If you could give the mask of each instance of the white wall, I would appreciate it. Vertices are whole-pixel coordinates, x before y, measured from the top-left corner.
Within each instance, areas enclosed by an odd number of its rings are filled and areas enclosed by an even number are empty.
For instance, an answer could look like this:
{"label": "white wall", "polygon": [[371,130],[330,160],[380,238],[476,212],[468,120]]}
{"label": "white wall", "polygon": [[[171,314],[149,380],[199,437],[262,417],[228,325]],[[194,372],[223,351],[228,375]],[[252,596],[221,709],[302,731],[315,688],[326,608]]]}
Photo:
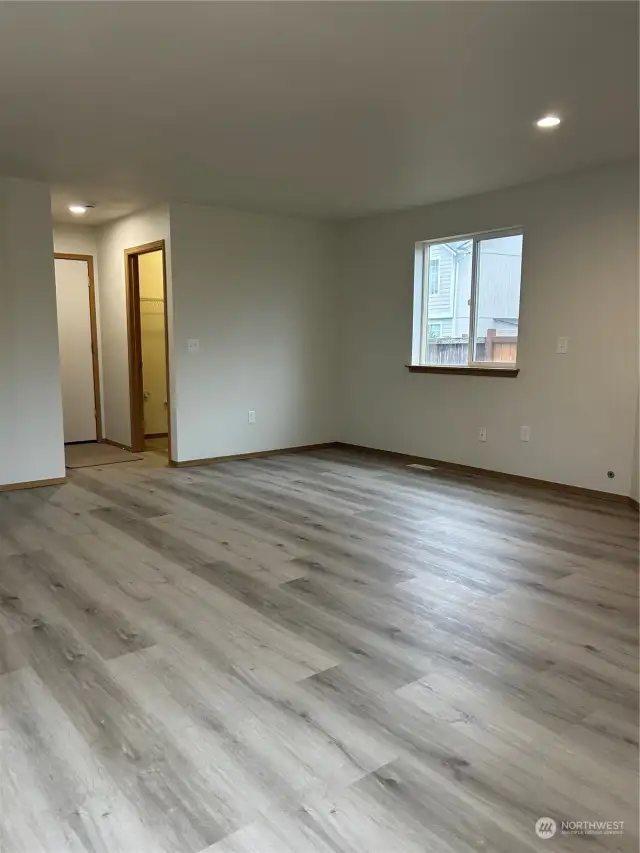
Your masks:
{"label": "white wall", "polygon": [[[251,214],[194,205],[171,206],[174,344],[172,364],[172,400],[176,409],[174,459],[185,460],[221,456],[332,441],[338,437],[335,417],[336,335],[335,312],[335,231],[332,226],[315,222]],[[200,339],[199,353],[187,352],[187,339]],[[248,410],[256,410],[256,425],[248,425]]]}
{"label": "white wall", "polygon": [[49,190],[45,184],[0,177],[0,485],[65,477],[57,327],[56,299]]}
{"label": "white wall", "polygon": [[[53,243],[55,252],[87,255],[91,255],[94,260],[94,268],[97,262],[97,256],[99,231],[97,226],[55,224],[53,230]],[[94,275],[98,272],[94,269]]]}
{"label": "white wall", "polygon": [[[124,251],[128,249],[161,239],[165,239],[169,316],[171,312],[171,254],[168,207],[160,206],[128,217],[109,224],[100,229],[98,245],[99,288],[101,319],[103,405],[106,438],[129,446],[131,441],[126,300]],[[169,337],[171,342],[171,319],[169,325]]]}
{"label": "white wall", "polygon": [[[93,259],[96,318],[100,388],[100,394],[101,402],[104,398],[101,331],[100,291],[99,280],[98,249],[99,230],[96,226],[56,224],[53,229],[53,240],[54,252],[71,254],[90,255]],[[102,402],[101,413],[102,431],[105,435],[105,417],[104,406]]]}
{"label": "white wall", "polygon": [[[630,491],[638,378],[638,164],[623,163],[583,173],[399,213],[358,220],[344,226],[342,234],[342,439],[349,442],[627,495]],[[524,226],[523,278],[517,379],[411,374],[406,369],[411,350],[414,243],[418,241],[518,225]],[[569,354],[555,355],[557,336],[569,336]],[[531,425],[531,443],[519,441],[519,425]],[[478,429],[485,426],[489,435],[485,444],[477,442]],[[609,468],[617,473],[613,481],[605,476]]]}

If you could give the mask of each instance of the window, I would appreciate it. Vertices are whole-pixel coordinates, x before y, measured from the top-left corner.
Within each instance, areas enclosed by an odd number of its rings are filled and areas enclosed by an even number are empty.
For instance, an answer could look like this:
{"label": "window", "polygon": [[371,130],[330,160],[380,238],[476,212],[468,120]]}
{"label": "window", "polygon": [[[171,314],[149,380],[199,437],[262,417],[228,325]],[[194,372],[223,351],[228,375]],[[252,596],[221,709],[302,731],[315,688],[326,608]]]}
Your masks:
{"label": "window", "polygon": [[522,230],[513,229],[454,238],[444,241],[428,241],[416,245],[413,350],[412,364],[426,366],[503,368],[516,366],[517,353],[523,236]]}
{"label": "window", "polygon": [[429,279],[428,283],[429,287],[429,296],[437,296],[440,292],[440,262],[439,258],[429,259],[428,272]]}

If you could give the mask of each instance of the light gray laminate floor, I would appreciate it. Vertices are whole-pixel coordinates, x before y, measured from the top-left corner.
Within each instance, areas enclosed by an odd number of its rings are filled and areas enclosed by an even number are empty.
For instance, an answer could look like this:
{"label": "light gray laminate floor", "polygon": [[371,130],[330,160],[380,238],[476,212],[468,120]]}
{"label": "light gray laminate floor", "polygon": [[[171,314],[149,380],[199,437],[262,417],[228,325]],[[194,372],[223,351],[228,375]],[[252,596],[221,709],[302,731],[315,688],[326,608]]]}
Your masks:
{"label": "light gray laminate floor", "polygon": [[[65,486],[0,495],[0,850],[4,853],[433,853],[637,850],[638,781],[637,515],[626,506],[406,468],[336,450],[178,470],[163,468],[156,453],[138,462],[72,471]],[[534,823],[540,818],[625,821],[623,835],[536,837]]]}

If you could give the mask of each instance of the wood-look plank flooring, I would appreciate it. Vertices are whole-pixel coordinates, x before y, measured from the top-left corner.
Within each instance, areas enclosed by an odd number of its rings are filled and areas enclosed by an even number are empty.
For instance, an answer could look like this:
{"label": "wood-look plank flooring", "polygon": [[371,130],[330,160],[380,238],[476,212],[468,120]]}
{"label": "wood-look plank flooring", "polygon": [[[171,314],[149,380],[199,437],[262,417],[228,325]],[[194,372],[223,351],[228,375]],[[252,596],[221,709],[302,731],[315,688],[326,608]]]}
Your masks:
{"label": "wood-look plank flooring", "polygon": [[[638,851],[638,516],[627,506],[406,467],[347,452],[330,450],[179,470],[165,469],[156,453],[138,462],[72,471],[65,486],[0,495],[0,851],[7,853],[514,853],[534,851]],[[533,824],[543,815],[560,820],[625,821],[623,834],[537,838]]]}

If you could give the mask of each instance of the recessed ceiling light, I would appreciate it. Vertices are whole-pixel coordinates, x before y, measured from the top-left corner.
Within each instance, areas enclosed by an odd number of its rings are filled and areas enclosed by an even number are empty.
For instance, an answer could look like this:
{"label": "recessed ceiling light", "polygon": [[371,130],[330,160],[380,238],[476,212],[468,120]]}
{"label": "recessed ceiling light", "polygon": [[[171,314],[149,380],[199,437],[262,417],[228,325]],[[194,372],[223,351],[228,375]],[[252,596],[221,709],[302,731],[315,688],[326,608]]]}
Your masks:
{"label": "recessed ceiling light", "polygon": [[68,209],[72,214],[77,215],[84,215],[90,207],[89,205],[75,204],[69,204]]}
{"label": "recessed ceiling light", "polygon": [[561,120],[558,116],[549,114],[551,115],[546,115],[537,120],[536,123],[537,127],[544,129],[551,128],[558,126],[561,122]]}

